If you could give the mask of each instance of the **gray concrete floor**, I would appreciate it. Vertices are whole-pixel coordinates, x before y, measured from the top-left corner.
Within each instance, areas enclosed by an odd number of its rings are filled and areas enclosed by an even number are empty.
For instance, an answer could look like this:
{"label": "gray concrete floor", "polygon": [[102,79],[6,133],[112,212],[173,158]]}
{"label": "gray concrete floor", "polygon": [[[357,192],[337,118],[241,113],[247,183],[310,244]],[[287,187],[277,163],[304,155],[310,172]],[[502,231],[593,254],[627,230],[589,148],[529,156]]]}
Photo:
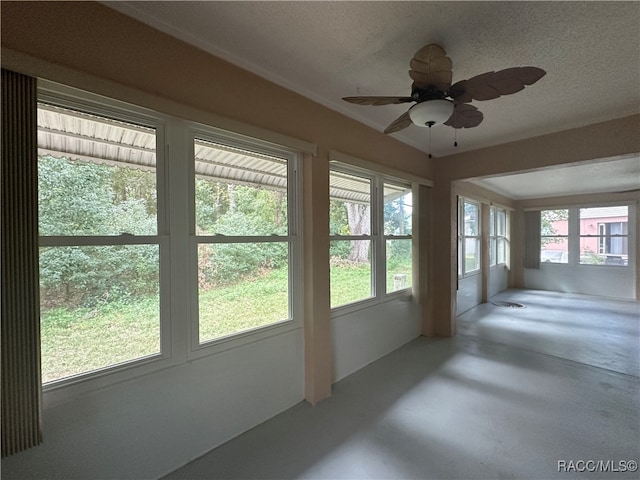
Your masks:
{"label": "gray concrete floor", "polygon": [[507,291],[493,298],[526,304],[524,310],[482,304],[459,317],[459,336],[447,339],[419,338],[334,385],[332,397],[315,407],[301,403],[165,477],[169,479],[312,478],[324,479],[427,478],[460,479],[497,478],[639,478],[638,472],[558,472],[558,462],[607,461],[617,470],[624,470],[619,462],[640,461],[639,303],[535,291]]}

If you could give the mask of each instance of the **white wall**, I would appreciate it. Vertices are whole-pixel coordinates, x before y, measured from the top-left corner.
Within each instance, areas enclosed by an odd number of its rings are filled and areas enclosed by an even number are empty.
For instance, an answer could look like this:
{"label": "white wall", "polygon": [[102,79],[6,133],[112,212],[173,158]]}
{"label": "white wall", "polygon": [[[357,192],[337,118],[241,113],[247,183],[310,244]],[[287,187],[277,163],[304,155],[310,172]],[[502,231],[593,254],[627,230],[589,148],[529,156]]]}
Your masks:
{"label": "white wall", "polygon": [[584,265],[550,264],[542,263],[539,270],[533,269],[524,269],[524,288],[594,295],[618,298],[635,299],[635,272],[633,266],[625,267],[594,266]]}
{"label": "white wall", "polygon": [[2,460],[2,478],[6,480],[19,478],[78,479],[100,478],[133,479],[157,478],[303,400],[303,367],[302,330],[292,331],[105,388],[46,409],[43,414],[44,444]]}
{"label": "white wall", "polygon": [[332,322],[334,381],[339,380],[387,354],[419,336],[421,331],[421,321],[420,306],[407,297],[403,297],[383,303],[370,306],[342,315],[333,317]]}
{"label": "white wall", "polygon": [[488,296],[490,298],[500,292],[508,288],[509,271],[505,265],[496,265],[490,267],[489,275]]}
{"label": "white wall", "polygon": [[456,316],[480,304],[482,300],[482,275],[479,273],[459,280],[456,301]]}

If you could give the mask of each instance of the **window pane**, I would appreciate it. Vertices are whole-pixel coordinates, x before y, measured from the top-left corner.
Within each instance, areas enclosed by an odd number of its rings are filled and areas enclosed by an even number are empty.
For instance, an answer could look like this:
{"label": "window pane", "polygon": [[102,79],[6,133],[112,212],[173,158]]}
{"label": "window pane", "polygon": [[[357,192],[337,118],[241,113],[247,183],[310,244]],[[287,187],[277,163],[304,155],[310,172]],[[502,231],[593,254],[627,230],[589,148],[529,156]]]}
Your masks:
{"label": "window pane", "polygon": [[287,160],[229,147],[197,139],[194,144],[195,158],[195,193],[196,235],[254,236],[276,235],[288,235],[287,204]]}
{"label": "window pane", "polygon": [[39,103],[38,114],[38,152],[39,232],[41,236],[119,235],[123,233],[138,235],[155,235],[157,231],[156,136],[154,129]]}
{"label": "window pane", "polygon": [[556,210],[541,210],[541,262],[550,263],[568,263],[568,219],[569,213],[568,209],[560,209]]}
{"label": "window pane", "polygon": [[403,187],[392,184],[384,183],[384,235],[410,235],[412,232],[412,195],[411,188],[407,186]]}
{"label": "window pane", "polygon": [[490,240],[490,250],[489,254],[490,260],[490,265],[496,265],[497,262],[496,257],[497,240],[495,237],[491,237]]}
{"label": "window pane", "polygon": [[586,264],[622,266],[628,265],[628,206],[613,206],[608,207],[584,208],[580,209],[580,257],[580,264]]}
{"label": "window pane", "polygon": [[370,235],[371,213],[371,179],[335,171],[330,171],[330,207],[329,218],[331,235]]}
{"label": "window pane", "polygon": [[500,238],[500,236],[497,240],[497,262],[498,264],[502,264],[506,263],[507,241],[505,238]]}
{"label": "window pane", "polygon": [[457,248],[457,264],[458,274],[460,277],[463,273],[463,258],[462,241],[462,237],[458,237]]}
{"label": "window pane", "polygon": [[370,255],[371,240],[358,240],[354,241],[341,240],[330,242],[331,308],[373,297]]}
{"label": "window pane", "polygon": [[411,287],[412,283],[412,243],[411,239],[390,239],[386,241],[386,289],[388,293]]}
{"label": "window pane", "polygon": [[468,273],[472,271],[480,269],[480,244],[479,239],[473,238],[465,238],[465,273]]}
{"label": "window pane", "polygon": [[465,201],[464,204],[464,229],[465,235],[475,236],[479,234],[479,205],[477,204]]}
{"label": "window pane", "polygon": [[41,344],[42,348],[42,381],[48,382],[160,353],[159,293],[159,266],[158,259],[159,247],[155,245],[125,246],[71,247],[44,247],[40,249]]}
{"label": "window pane", "polygon": [[541,237],[541,262],[552,263],[568,263],[568,237]]}
{"label": "window pane", "polygon": [[496,209],[493,207],[490,208],[489,221],[489,235],[491,236],[495,236],[496,234],[496,224],[495,226],[496,220]]}
{"label": "window pane", "polygon": [[275,242],[273,243],[238,243],[202,244],[198,245],[199,339],[200,343],[290,319],[289,294],[288,242]]}
{"label": "window pane", "polygon": [[496,235],[501,236],[506,236],[506,214],[505,210],[496,209]]}

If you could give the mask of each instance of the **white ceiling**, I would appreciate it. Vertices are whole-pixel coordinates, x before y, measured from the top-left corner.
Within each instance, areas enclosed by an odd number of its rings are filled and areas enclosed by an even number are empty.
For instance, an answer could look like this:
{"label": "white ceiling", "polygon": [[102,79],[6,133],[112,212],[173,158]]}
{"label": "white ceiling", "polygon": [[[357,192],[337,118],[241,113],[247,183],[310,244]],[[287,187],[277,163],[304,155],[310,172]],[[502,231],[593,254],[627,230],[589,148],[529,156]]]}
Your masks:
{"label": "white ceiling", "polygon": [[[174,1],[108,2],[102,3],[381,131],[408,108],[406,104],[374,107],[353,105],[340,100],[343,96],[364,95],[410,95],[409,61],[417,50],[428,43],[439,43],[453,61],[453,81],[514,66],[536,66],[545,70],[547,75],[521,92],[485,102],[473,102],[486,116],[478,127],[457,131],[458,148],[454,148],[454,129],[443,125],[433,127],[431,148],[434,158],[640,113],[640,2],[419,2],[243,1],[215,1],[193,2]],[[393,135],[398,140],[428,152],[427,129],[411,126]]]}
{"label": "white ceiling", "polygon": [[470,180],[471,182],[516,200],[525,199],[550,197],[565,195],[617,192],[636,190],[640,187],[640,158],[636,157],[610,159],[586,164],[567,166],[562,168],[554,167],[551,175],[548,169],[524,173]]}

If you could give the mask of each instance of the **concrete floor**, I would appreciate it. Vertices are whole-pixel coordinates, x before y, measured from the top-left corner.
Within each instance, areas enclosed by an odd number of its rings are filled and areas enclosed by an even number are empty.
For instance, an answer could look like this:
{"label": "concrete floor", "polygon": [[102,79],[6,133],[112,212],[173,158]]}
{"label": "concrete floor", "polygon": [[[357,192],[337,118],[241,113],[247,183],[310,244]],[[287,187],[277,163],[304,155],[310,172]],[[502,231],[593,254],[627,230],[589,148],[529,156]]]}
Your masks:
{"label": "concrete floor", "polygon": [[419,338],[334,385],[333,396],[315,407],[301,403],[172,473],[165,479],[315,478],[328,479],[421,478],[471,479],[525,478],[638,478],[638,472],[558,473],[558,461],[611,461],[621,471],[619,461],[640,461],[639,303],[535,291],[507,291],[493,298],[524,303],[524,310],[482,304],[459,318],[459,336],[448,339]]}

